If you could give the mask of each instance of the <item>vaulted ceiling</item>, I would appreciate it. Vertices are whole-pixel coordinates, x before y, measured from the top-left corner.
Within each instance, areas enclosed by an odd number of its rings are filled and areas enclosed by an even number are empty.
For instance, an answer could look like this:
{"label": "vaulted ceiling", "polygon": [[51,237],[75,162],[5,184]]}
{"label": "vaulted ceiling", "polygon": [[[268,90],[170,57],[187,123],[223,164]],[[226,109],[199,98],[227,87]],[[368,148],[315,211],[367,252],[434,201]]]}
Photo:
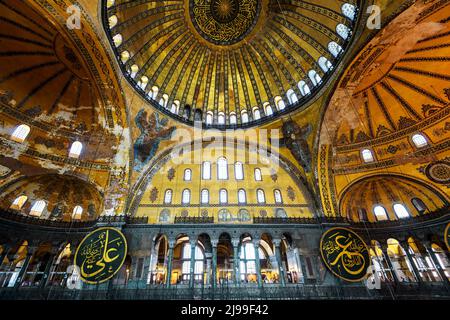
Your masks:
{"label": "vaulted ceiling", "polygon": [[98,126],[104,116],[101,109],[97,89],[83,59],[68,39],[55,28],[50,22],[37,12],[24,1],[9,1],[0,3],[0,28],[2,32],[0,36],[1,51],[0,60],[0,82],[2,99],[11,107],[10,112],[18,114],[51,126],[57,127],[61,130],[82,133],[90,132]]}
{"label": "vaulted ceiling", "polygon": [[[153,105],[180,120],[194,120],[194,110],[202,111],[203,121],[213,126],[239,125],[247,122],[242,116],[242,110],[246,111],[249,118],[248,123],[258,123],[275,118],[266,108],[267,103],[271,105],[272,112],[286,112],[304,105],[311,97],[302,86],[307,85],[314,94],[320,85],[309,72],[314,69],[319,78],[327,78],[326,74],[339,59],[334,54],[347,47],[357,15],[350,19],[344,15],[346,5],[356,5],[355,1],[326,0],[314,1],[256,1],[252,0],[240,1],[228,0],[126,1],[104,1],[104,23],[123,71],[132,85]],[[191,107],[191,115],[185,116],[184,105]],[[260,111],[261,119],[253,113],[256,106]],[[205,119],[209,112],[212,119]],[[301,81],[305,82],[299,87]]]}

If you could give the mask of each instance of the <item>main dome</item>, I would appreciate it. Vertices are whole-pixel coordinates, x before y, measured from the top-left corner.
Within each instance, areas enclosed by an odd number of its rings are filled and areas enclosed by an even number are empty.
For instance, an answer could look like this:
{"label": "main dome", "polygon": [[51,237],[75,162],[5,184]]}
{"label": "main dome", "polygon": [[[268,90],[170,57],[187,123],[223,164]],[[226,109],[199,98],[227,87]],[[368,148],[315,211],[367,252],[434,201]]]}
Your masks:
{"label": "main dome", "polygon": [[332,74],[335,65],[342,56],[352,37],[358,10],[355,1],[324,1],[222,0],[131,1],[117,0],[103,0],[103,18],[105,30],[115,52],[123,73],[133,87],[152,105],[176,120],[191,124],[195,121],[202,121],[204,126],[221,128],[248,127],[272,120],[281,114],[289,112],[305,105],[319,90]]}

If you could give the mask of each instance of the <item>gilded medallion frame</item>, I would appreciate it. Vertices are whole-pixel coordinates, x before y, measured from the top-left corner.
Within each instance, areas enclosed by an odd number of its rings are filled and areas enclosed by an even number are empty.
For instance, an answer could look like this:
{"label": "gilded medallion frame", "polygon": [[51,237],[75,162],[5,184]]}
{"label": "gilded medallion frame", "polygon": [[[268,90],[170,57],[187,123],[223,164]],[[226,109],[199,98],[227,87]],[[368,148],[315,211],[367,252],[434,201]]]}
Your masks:
{"label": "gilded medallion frame", "polygon": [[97,284],[95,285],[101,284],[113,278],[120,270],[125,262],[128,251],[128,246],[126,238],[122,231],[116,228],[112,227],[100,227],[86,235],[79,244],[77,248],[76,252],[74,256],[73,265],[75,265],[80,268],[81,267],[76,264],[77,257],[80,249],[85,241],[93,234],[99,231],[108,229],[109,230],[113,230],[119,234],[123,239],[124,240],[125,252],[121,261],[118,268],[107,278],[100,281],[90,281],[83,278],[80,272],[80,278],[84,283],[91,284]]}
{"label": "gilded medallion frame", "polygon": [[370,253],[369,248],[363,239],[354,231],[348,228],[342,227],[334,227],[325,231],[322,235],[320,241],[319,248],[322,259],[326,267],[332,274],[345,281],[354,283],[362,281],[367,278],[367,271],[361,278],[357,279],[348,279],[337,273],[328,265],[328,262],[323,253],[322,247],[325,236],[329,234],[331,232],[338,230],[344,230],[351,233],[351,234],[355,236],[363,243],[365,248],[366,248],[368,255],[368,263],[367,268],[368,268],[372,265],[370,257]]}

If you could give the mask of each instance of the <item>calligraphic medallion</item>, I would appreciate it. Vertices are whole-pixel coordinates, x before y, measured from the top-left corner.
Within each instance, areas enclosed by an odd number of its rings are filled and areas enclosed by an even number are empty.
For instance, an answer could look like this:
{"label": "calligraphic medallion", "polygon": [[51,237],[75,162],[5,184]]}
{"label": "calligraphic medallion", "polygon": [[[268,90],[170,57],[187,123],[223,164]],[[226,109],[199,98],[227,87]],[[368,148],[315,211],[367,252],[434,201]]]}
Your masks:
{"label": "calligraphic medallion", "polygon": [[80,276],[83,282],[91,284],[97,284],[102,283],[112,278],[120,269],[124,263],[127,252],[127,244],[126,239],[119,229],[108,227],[102,227],[92,232],[85,237],[80,244],[77,249],[74,260],[76,265],[80,268]]}
{"label": "calligraphic medallion", "polygon": [[366,244],[356,233],[351,230],[346,228],[337,227],[327,230],[322,236],[320,244],[320,249],[323,261],[329,270],[335,275],[344,280],[352,282],[360,281],[366,277],[367,270],[371,263],[369,252]]}
{"label": "calligraphic medallion", "polygon": [[448,250],[450,251],[450,223],[449,223],[446,228],[445,231],[444,236],[445,238],[445,242]]}
{"label": "calligraphic medallion", "polygon": [[261,1],[255,0],[189,0],[189,8],[192,21],[193,24],[202,37],[211,42],[218,45],[229,45],[241,41],[253,28],[257,21],[261,7]]}

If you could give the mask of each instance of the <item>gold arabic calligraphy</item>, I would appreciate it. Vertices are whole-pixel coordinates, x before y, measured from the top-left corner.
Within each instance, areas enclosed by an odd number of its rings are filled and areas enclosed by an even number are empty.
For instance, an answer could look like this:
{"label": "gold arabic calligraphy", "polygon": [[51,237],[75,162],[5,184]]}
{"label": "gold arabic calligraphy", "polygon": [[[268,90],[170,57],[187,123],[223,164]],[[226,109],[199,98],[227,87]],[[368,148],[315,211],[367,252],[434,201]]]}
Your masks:
{"label": "gold arabic calligraphy", "polygon": [[118,237],[110,240],[110,230],[105,230],[99,234],[97,239],[90,242],[83,247],[80,252],[80,256],[83,260],[83,261],[80,267],[82,277],[86,279],[97,279],[106,274],[110,274],[115,271],[110,264],[120,257],[119,249],[122,244],[122,238]]}
{"label": "gold arabic calligraphy", "polygon": [[350,232],[343,230],[338,230],[338,231],[330,233],[330,235],[325,235],[322,244],[322,252],[326,262],[330,269],[342,276],[351,278],[353,281],[357,277],[365,274],[365,272],[369,264],[369,258],[366,245],[364,243],[361,239]]}

